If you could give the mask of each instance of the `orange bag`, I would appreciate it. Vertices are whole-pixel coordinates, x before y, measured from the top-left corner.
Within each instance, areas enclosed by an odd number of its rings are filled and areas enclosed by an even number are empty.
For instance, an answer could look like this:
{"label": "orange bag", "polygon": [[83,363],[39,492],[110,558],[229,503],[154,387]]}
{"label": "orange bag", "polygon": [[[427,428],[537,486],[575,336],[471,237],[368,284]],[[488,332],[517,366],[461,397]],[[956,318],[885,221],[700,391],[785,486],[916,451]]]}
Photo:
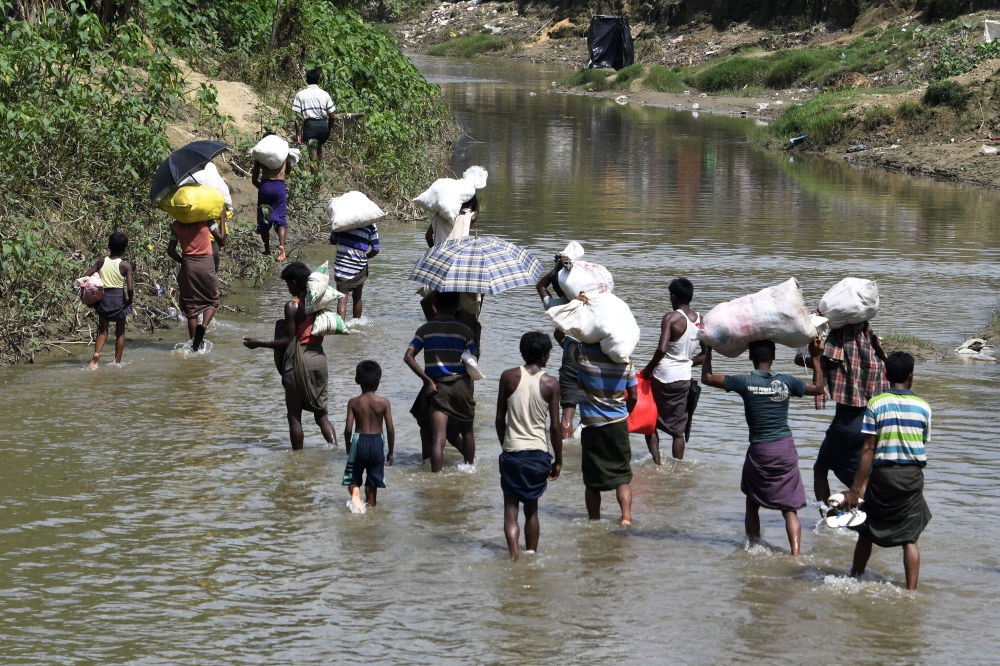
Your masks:
{"label": "orange bag", "polygon": [[653,395],[650,381],[644,378],[640,372],[636,377],[638,382],[637,389],[637,403],[628,418],[628,432],[651,436],[655,431],[657,422],[657,407]]}

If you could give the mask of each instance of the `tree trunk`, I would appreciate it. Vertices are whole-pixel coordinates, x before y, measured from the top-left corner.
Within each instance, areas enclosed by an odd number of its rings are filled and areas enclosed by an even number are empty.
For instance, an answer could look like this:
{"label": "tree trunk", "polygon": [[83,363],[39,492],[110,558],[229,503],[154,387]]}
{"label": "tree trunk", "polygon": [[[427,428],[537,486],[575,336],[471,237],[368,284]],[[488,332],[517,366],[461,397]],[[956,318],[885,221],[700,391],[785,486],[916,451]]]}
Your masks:
{"label": "tree trunk", "polygon": [[273,19],[272,25],[272,29],[269,47],[274,48],[278,26],[279,25],[281,4],[282,4],[282,0],[276,0],[276,7]]}

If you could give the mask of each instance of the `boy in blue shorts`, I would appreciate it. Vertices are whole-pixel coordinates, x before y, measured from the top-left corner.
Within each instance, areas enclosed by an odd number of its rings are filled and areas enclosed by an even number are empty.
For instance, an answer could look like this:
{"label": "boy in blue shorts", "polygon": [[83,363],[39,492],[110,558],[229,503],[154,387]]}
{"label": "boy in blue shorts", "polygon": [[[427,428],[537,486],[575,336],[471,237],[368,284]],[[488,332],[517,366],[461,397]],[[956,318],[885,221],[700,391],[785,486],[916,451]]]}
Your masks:
{"label": "boy in blue shorts", "polygon": [[849,509],[857,506],[864,490],[866,521],[855,528],[859,533],[851,574],[856,577],[864,573],[874,544],[884,548],[902,546],[906,584],[909,590],[917,590],[920,560],[917,540],[932,516],[923,496],[924,479],[922,470],[926,465],[926,443],[930,441],[931,407],[912,392],[914,360],[910,353],[894,352],[887,357],[885,364],[889,390],[869,400],[861,432],[865,437],[856,475],[850,490],[844,493],[844,503]]}
{"label": "boy in blue shorts", "polygon": [[[392,466],[395,436],[389,400],[376,394],[380,381],[382,372],[378,362],[366,360],[359,363],[356,370],[356,382],[361,386],[362,394],[348,401],[345,434],[349,457],[343,485],[348,485],[351,496],[350,509],[356,513],[364,513],[365,509],[360,500],[360,486],[365,485],[366,505],[376,507],[377,489],[386,487],[384,480],[384,465]],[[384,422],[388,443],[388,455],[384,451],[382,434]]]}

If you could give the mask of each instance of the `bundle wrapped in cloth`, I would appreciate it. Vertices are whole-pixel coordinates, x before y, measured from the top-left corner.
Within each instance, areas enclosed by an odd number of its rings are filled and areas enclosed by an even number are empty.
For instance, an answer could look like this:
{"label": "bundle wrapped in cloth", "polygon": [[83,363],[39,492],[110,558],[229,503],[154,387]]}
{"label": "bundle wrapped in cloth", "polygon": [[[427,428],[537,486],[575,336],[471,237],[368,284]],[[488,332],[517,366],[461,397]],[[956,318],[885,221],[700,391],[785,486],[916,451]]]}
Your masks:
{"label": "bundle wrapped in cloth", "polygon": [[828,320],[830,329],[837,329],[849,324],[858,324],[874,318],[878,312],[879,298],[877,282],[863,279],[849,277],[842,280],[828,290],[821,300],[817,309],[820,314]]}
{"label": "bundle wrapped in cloth", "polygon": [[251,157],[269,169],[280,169],[287,159],[291,158],[290,163],[292,167],[300,160],[300,153],[298,149],[291,148],[286,140],[273,134],[265,137],[252,148],[250,152]]}
{"label": "bundle wrapped in cloth", "polygon": [[157,201],[157,206],[177,221],[183,223],[194,223],[219,220],[226,203],[224,196],[217,188],[208,185],[198,184],[182,185]]}
{"label": "bundle wrapped in cloth", "polygon": [[81,301],[84,305],[93,306],[102,300],[104,293],[105,286],[102,279],[99,274],[96,273],[90,276],[78,278],[74,283],[74,289],[78,290]]}
{"label": "bundle wrapped in cloth", "polygon": [[331,223],[331,231],[335,232],[352,230],[366,226],[376,220],[384,217],[386,213],[382,210],[364,194],[358,191],[350,191],[341,196],[333,198],[329,201],[327,208],[327,215]]}
{"label": "bundle wrapped in cloth", "polygon": [[698,332],[698,337],[715,350],[728,357],[737,357],[747,350],[751,341],[766,340],[795,348],[805,345],[817,337],[817,324],[826,322],[821,318],[812,318],[807,310],[797,281],[792,278],[783,283],[716,306],[702,318],[702,327]]}
{"label": "bundle wrapped in cloth", "polygon": [[463,204],[472,199],[475,195],[477,190],[485,187],[489,173],[480,166],[473,166],[466,170],[461,179],[442,178],[437,180],[426,190],[412,200],[428,211],[438,214],[452,224],[460,214]]}
{"label": "bundle wrapped in cloth", "polygon": [[306,314],[315,314],[312,331],[313,335],[320,336],[334,334],[350,334],[341,316],[331,309],[343,295],[333,287],[329,286],[328,261],[324,263],[311,273],[307,283],[306,297],[304,306]]}
{"label": "bundle wrapped in cloth", "polygon": [[611,292],[592,295],[587,293],[587,302],[575,299],[566,304],[550,308],[547,313],[554,324],[568,335],[586,344],[599,343],[602,351],[617,363],[624,363],[629,360],[640,338],[640,330],[627,304]]}

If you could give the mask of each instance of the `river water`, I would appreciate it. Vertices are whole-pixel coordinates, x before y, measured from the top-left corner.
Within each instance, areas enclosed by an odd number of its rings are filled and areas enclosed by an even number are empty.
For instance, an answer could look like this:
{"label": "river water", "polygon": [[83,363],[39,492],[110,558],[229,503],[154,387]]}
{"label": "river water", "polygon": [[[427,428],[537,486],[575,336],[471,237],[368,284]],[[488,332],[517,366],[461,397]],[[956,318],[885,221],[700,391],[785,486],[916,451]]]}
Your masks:
{"label": "river water", "polygon": [[[353,516],[345,507],[343,447],[329,448],[308,422],[305,452],[290,452],[280,390],[269,352],[243,349],[242,335],[267,336],[286,296],[277,278],[260,289],[242,288],[228,300],[246,314],[222,313],[210,355],[186,358],[169,353],[185,334],[179,329],[131,338],[124,367],[85,371],[89,351],[1,370],[0,451],[0,647],[3,663],[481,663],[485,664],[600,663],[632,657],[646,663],[814,662],[971,663],[992,661],[1000,645],[994,617],[1000,573],[997,476],[998,368],[945,356],[918,365],[916,389],[935,409],[925,492],[934,517],[922,539],[921,591],[904,592],[900,550],[876,551],[863,582],[846,579],[854,543],[853,535],[816,527],[817,509],[803,509],[803,556],[790,558],[779,513],[762,511],[766,547],[747,548],[742,537],[743,497],[738,487],[747,434],[739,398],[706,388],[685,461],[653,466],[641,438],[633,438],[634,526],[586,521],[577,442],[567,442],[564,472],[541,499],[541,551],[516,565],[507,561],[493,424],[496,384],[486,380],[477,389],[478,464],[470,469],[450,450],[440,476],[421,463],[418,434],[407,411],[420,383],[402,364],[403,350],[421,318],[408,273],[423,250],[422,225],[382,228],[382,249],[365,292],[368,322],[349,337],[327,338],[332,417],[339,432],[358,359],[375,358],[385,369],[382,392],[393,401],[398,436],[396,458],[375,511]],[[547,259],[574,238],[615,274],[617,292],[629,302],[644,332],[636,359],[650,357],[671,278],[685,274],[695,282],[698,310],[796,275],[811,306],[841,276],[877,277],[883,294],[876,330],[908,332],[951,348],[979,326],[996,304],[997,195],[968,187],[852,170],[831,161],[757,151],[745,143],[749,122],[550,93],[554,68],[494,62],[421,61],[470,131],[455,155],[455,171],[480,163],[491,173],[482,201],[481,231],[514,240]],[[522,331],[550,328],[530,289],[486,299],[482,367],[489,378],[518,363],[517,342]],[[816,451],[831,415],[800,399],[790,413],[808,488]],[[311,266],[334,256],[328,246],[301,249]],[[721,372],[747,371],[748,361],[718,359]],[[781,348],[778,367],[804,376]],[[617,516],[613,498],[605,495],[607,517]]]}

